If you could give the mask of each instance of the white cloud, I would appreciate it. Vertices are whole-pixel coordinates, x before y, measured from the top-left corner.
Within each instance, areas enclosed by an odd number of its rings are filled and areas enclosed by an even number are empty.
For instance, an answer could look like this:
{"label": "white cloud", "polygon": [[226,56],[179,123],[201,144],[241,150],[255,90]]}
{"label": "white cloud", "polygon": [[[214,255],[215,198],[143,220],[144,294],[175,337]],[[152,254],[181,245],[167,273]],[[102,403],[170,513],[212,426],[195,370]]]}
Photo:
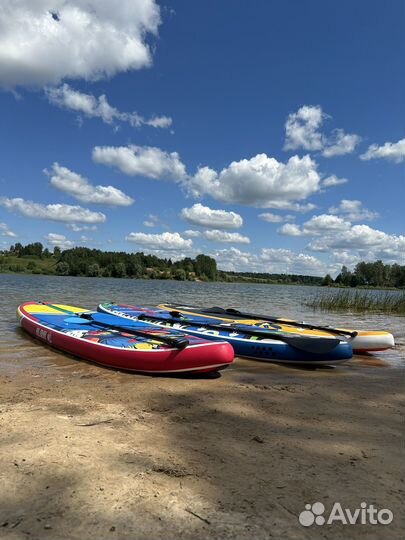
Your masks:
{"label": "white cloud", "polygon": [[321,150],[324,145],[324,137],[318,130],[322,125],[325,118],[327,117],[320,106],[308,106],[304,105],[295,113],[289,114],[285,125],[286,137],[284,148],[286,150],[293,150],[301,148],[308,151],[314,151]]}
{"label": "white cloud", "polygon": [[303,233],[307,235],[320,235],[322,234],[348,230],[351,224],[338,216],[326,214],[322,214],[317,216],[313,216],[311,219],[304,223],[303,228]]}
{"label": "white cloud", "polygon": [[251,239],[238,233],[231,233],[219,230],[214,229],[212,230],[208,230],[203,233],[203,235],[207,240],[224,243],[238,243],[249,244]]}
{"label": "white cloud", "polygon": [[335,175],[331,175],[322,181],[322,185],[325,187],[331,187],[344,184],[348,182],[348,179],[344,178],[339,178]]}
{"label": "white cloud", "polygon": [[286,223],[281,227],[278,230],[279,233],[284,235],[293,236],[301,236],[302,232],[299,226],[295,224]]}
{"label": "white cloud", "polygon": [[0,223],[0,236],[14,238],[18,236],[14,233],[14,232],[10,230],[6,223]]}
{"label": "white cloud", "polygon": [[274,201],[268,204],[268,208],[272,208],[272,209],[292,211],[302,213],[306,213],[311,211],[317,208],[316,204],[310,203],[301,204],[299,203],[294,203],[282,201]]}
{"label": "white cloud", "polygon": [[336,129],[331,137],[327,141],[322,153],[323,156],[328,158],[336,156],[344,155],[353,153],[355,151],[356,147],[361,141],[361,137],[355,134],[345,134],[342,129]]}
{"label": "white cloud", "polygon": [[105,146],[102,147],[98,146],[93,149],[93,160],[98,163],[109,166],[115,167],[125,174],[132,176],[143,176],[155,179],[163,179],[177,181],[181,181],[185,179],[186,175],[185,165],[181,162],[178,152],[169,153],[155,147],[130,145],[121,147]]}
{"label": "white cloud", "polygon": [[264,272],[279,273],[283,273],[311,275],[325,275],[325,264],[315,257],[301,253],[297,253],[287,249],[262,248],[260,258],[266,265],[262,271]]}
{"label": "white cloud", "polygon": [[291,157],[286,164],[264,154],[259,154],[249,160],[245,159],[238,162],[233,162],[219,173],[207,167],[200,168],[194,177],[183,183],[186,189],[193,196],[209,195],[216,199],[229,203],[234,203],[265,208],[300,209],[299,205],[293,201],[303,200],[320,189],[320,178],[316,168],[316,164],[308,155],[301,158],[297,156]]}
{"label": "white cloud", "polygon": [[338,274],[340,270],[343,265],[344,265],[352,269],[357,263],[368,259],[366,255],[360,256],[358,252],[354,252],[342,250],[339,251],[332,252],[331,257],[332,261],[336,264]]}
{"label": "white cloud", "polygon": [[344,215],[344,217],[351,221],[372,220],[378,217],[378,213],[367,209],[363,207],[361,201],[357,200],[351,200],[343,199],[338,207],[330,207],[329,212],[333,214],[339,214]]}
{"label": "white cloud", "polygon": [[288,214],[286,216],[282,216],[279,214],[274,214],[271,212],[262,212],[264,213],[258,215],[258,217],[264,221],[267,221],[267,223],[283,223],[283,221],[291,221],[295,219],[295,216]]}
{"label": "white cloud", "polygon": [[334,215],[323,214],[314,216],[303,224],[301,228],[294,224],[284,224],[278,231],[279,233],[290,236],[316,236],[350,229],[351,224],[343,219]]}
{"label": "white cloud", "polygon": [[379,258],[388,262],[401,261],[405,261],[405,236],[399,235],[392,235],[372,228],[367,225],[354,225],[350,229],[333,234],[329,234],[311,243],[308,248],[314,251],[325,252],[334,250],[351,251],[358,251],[353,255],[359,255],[360,257],[374,260]]}
{"label": "white cloud", "polygon": [[242,251],[234,247],[230,247],[232,248],[217,250],[210,254],[216,259],[219,268],[223,270],[234,271],[243,271],[267,273],[284,273],[314,275],[324,276],[328,268],[325,264],[315,257],[301,253],[297,253],[287,249],[283,249],[263,248],[259,254],[253,254],[249,252]]}
{"label": "white cloud", "polygon": [[150,250],[186,250],[192,248],[192,239],[184,239],[179,233],[175,232],[176,233],[165,232],[161,234],[150,234],[138,232],[139,233],[131,232],[126,236],[126,240],[133,242],[140,246],[146,247]]}
{"label": "white cloud", "polygon": [[405,159],[405,138],[395,143],[387,142],[381,146],[374,144],[370,145],[368,149],[364,154],[360,155],[360,159],[364,160],[379,159],[384,159],[398,163],[402,163]]}
{"label": "white cloud", "polygon": [[97,230],[97,226],[95,225],[79,225],[75,223],[68,223],[66,226],[66,227],[74,232],[91,231],[95,231]]}
{"label": "white cloud", "polygon": [[209,254],[216,259],[218,268],[222,270],[233,271],[261,271],[257,265],[258,263],[258,257],[248,252],[244,252],[234,247],[229,247],[231,248],[217,250]]}
{"label": "white cloud", "polygon": [[48,233],[48,234],[45,238],[48,244],[54,247],[56,246],[64,250],[72,248],[75,246],[75,243],[67,239],[66,236],[60,234],[54,233]]}
{"label": "white cloud", "polygon": [[76,206],[61,204],[50,204],[46,205],[25,200],[21,198],[11,198],[1,197],[0,204],[7,209],[21,214],[26,217],[38,219],[44,219],[53,221],[64,222],[95,223],[102,223],[106,221],[106,216],[102,213],[89,210],[80,206]]}
{"label": "white cloud", "polygon": [[286,220],[294,219],[293,218],[293,216],[283,216],[276,214],[268,212],[264,212],[266,213],[260,213],[258,217],[264,221],[271,223],[280,223]]}
{"label": "white cloud", "polygon": [[286,137],[284,146],[284,150],[291,150],[302,149],[308,151],[322,151],[323,157],[330,157],[352,153],[362,138],[355,134],[347,134],[341,129],[335,129],[329,137],[323,134],[320,130],[325,120],[331,118],[322,111],[321,105],[313,106],[303,105],[297,112],[289,114],[285,125]]}
{"label": "white cloud", "polygon": [[167,152],[155,147],[130,145],[118,147],[105,146],[93,148],[93,160],[98,163],[116,167],[125,174],[133,176],[137,175],[155,179],[171,180],[179,183],[189,195],[196,197],[208,195],[218,200],[229,203],[237,203],[251,206],[304,212],[312,210],[316,206],[311,203],[302,204],[298,202],[319,191],[321,183],[316,164],[309,156],[292,156],[285,164],[263,154],[259,154],[248,160],[244,159],[238,162],[234,162],[219,172],[207,167],[200,168],[194,176],[187,175],[186,168],[177,152]]}
{"label": "white cloud", "polygon": [[87,117],[96,117],[101,118],[104,123],[111,124],[116,121],[129,123],[132,127],[139,127],[146,125],[158,128],[168,128],[172,123],[172,118],[165,116],[154,116],[147,119],[135,112],[128,113],[120,111],[109,104],[105,95],[102,95],[97,98],[91,94],[87,94],[73,89],[66,83],[57,88],[46,88],[46,94],[50,102],[60,107],[74,111]]}
{"label": "white cloud", "polygon": [[149,214],[148,219],[144,221],[143,220],[143,225],[150,228],[155,227],[157,226],[159,222],[159,218],[156,216],[152,214]]}
{"label": "white cloud", "polygon": [[0,85],[7,88],[12,88],[19,85],[40,86],[48,84],[57,84],[64,78],[83,78],[89,80],[112,76],[117,73],[149,66],[152,61],[150,49],[145,40],[147,33],[156,35],[160,21],[160,10],[154,0],[121,0],[117,2],[94,0],[0,0]]}
{"label": "white cloud", "polygon": [[240,228],[243,224],[243,220],[241,216],[234,212],[222,210],[215,210],[203,205],[199,203],[195,203],[191,208],[183,208],[181,212],[181,217],[190,223],[200,226],[219,229],[235,229]]}
{"label": "white cloud", "polygon": [[113,206],[128,206],[134,203],[134,200],[120,190],[112,186],[103,186],[99,185],[93,186],[86,178],[55,162],[52,166],[52,171],[44,171],[50,178],[50,184],[54,187],[72,196],[82,202],[97,204],[103,204]]}
{"label": "white cloud", "polygon": [[187,237],[193,238],[194,237],[200,237],[202,236],[202,232],[197,230],[191,230],[190,229],[183,231],[183,233],[182,234]]}

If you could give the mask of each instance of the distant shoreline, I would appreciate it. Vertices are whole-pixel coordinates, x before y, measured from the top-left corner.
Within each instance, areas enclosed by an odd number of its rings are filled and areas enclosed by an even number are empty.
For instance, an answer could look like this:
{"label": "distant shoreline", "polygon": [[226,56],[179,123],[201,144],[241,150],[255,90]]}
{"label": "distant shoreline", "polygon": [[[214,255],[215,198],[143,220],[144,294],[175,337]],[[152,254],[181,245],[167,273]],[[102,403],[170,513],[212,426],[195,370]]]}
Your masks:
{"label": "distant shoreline", "polygon": [[[405,266],[385,264],[380,260],[372,262],[359,262],[353,270],[349,270],[346,266],[342,266],[341,271],[335,279],[328,273],[324,277],[284,272],[269,272],[272,268],[271,261],[263,265],[263,271],[258,272],[223,270],[218,269],[216,259],[209,255],[199,254],[194,258],[188,257],[178,260],[172,260],[169,252],[162,258],[152,254],[109,251],[79,247],[63,250],[55,246],[52,253],[38,241],[24,246],[19,242],[0,252],[0,273],[34,275],[38,274],[51,275],[91,277],[107,277],[137,279],[168,280],[198,282],[227,282],[263,284],[309,285],[349,289],[375,289],[396,290],[405,289]],[[280,262],[277,267],[286,268]]]}
{"label": "distant shoreline", "polygon": [[[217,283],[228,284],[237,283],[257,285],[257,284],[283,286],[295,286],[316,287],[322,289],[328,289],[338,291],[387,291],[391,291],[400,293],[404,288],[395,287],[365,286],[354,287],[339,285],[330,285],[326,286],[321,284],[290,282],[282,282],[258,280],[242,278],[243,279],[225,280],[220,279],[212,280],[190,279],[184,281],[192,283]],[[149,281],[180,281],[173,278],[152,278],[144,276],[140,277],[131,277],[127,276],[123,277],[78,275],[74,276],[70,275],[63,275],[51,273],[47,274],[34,272],[5,272],[0,269],[0,275],[19,276],[31,276],[71,278],[89,278],[122,280]]]}

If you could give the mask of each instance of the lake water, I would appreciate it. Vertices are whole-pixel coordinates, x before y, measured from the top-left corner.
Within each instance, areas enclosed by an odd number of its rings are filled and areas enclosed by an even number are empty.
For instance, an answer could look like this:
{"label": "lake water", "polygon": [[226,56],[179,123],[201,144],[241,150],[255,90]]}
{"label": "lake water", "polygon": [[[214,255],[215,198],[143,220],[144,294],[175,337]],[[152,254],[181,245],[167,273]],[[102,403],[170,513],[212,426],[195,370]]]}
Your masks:
{"label": "lake water", "polygon": [[[61,355],[48,348],[44,347],[25,335],[17,326],[15,313],[18,305],[25,301],[47,301],[53,303],[65,303],[95,310],[98,303],[105,301],[132,303],[140,305],[154,305],[165,302],[173,302],[194,305],[233,307],[248,311],[286,317],[315,323],[350,327],[356,329],[380,329],[389,331],[394,334],[397,344],[394,350],[381,353],[377,356],[393,366],[405,365],[405,318],[383,314],[357,314],[314,311],[304,305],[306,300],[314,296],[331,292],[326,288],[303,286],[227,283],[183,282],[163,280],[139,280],[104,278],[91,278],[27,275],[10,275],[0,274],[0,365],[2,369],[17,370],[31,365],[49,367],[61,361]],[[65,360],[70,363],[71,359]]]}

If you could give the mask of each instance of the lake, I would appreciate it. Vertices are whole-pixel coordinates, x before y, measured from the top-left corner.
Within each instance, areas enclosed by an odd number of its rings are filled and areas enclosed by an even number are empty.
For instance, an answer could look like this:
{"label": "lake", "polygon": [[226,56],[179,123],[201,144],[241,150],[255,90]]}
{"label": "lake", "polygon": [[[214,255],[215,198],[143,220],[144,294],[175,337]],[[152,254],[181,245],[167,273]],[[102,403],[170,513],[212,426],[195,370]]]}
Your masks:
{"label": "lake", "polygon": [[154,305],[165,302],[175,302],[194,305],[233,307],[248,311],[292,318],[309,322],[362,329],[383,329],[393,333],[398,345],[395,349],[378,355],[393,366],[404,365],[405,329],[403,317],[383,314],[357,314],[314,311],[304,305],[306,300],[316,295],[329,293],[330,289],[317,287],[257,284],[188,282],[161,280],[140,280],[105,278],[90,278],[34,275],[12,275],[0,274],[0,362],[2,369],[17,370],[33,364],[50,368],[61,361],[61,355],[35,342],[24,334],[17,326],[15,313],[18,305],[27,300],[38,301],[61,302],[96,310],[97,304],[104,301],[122,302],[143,305]]}

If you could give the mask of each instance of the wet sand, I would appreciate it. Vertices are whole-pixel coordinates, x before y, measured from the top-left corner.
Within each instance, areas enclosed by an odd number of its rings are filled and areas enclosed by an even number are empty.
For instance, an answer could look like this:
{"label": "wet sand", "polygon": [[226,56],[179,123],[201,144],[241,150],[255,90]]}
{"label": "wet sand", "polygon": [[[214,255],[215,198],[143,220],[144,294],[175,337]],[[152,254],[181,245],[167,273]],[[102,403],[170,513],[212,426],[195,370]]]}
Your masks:
{"label": "wet sand", "polygon": [[[23,371],[0,375],[1,415],[1,450],[0,537],[6,539],[250,539],[398,539],[404,536],[405,464],[404,433],[404,372],[382,361],[382,357],[359,357],[341,367],[309,370],[237,359],[234,365],[215,378],[159,378],[124,373],[101,368],[52,352],[53,368],[43,367],[39,361]],[[323,502],[328,509],[335,500],[354,510],[363,501],[394,512],[393,524],[344,526],[339,524],[304,527],[297,520],[306,503]],[[43,346],[31,343],[40,357]]]}

